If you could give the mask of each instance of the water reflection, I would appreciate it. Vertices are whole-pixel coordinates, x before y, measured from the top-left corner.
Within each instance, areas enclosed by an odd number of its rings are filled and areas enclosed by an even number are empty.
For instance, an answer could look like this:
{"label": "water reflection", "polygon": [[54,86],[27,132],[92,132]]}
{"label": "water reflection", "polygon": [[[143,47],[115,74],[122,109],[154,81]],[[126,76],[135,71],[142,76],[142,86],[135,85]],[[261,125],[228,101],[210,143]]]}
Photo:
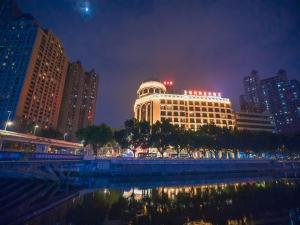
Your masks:
{"label": "water reflection", "polygon": [[26,223],[29,225],[45,225],[56,224],[63,225],[68,224],[81,225],[106,224],[104,225],[125,224],[139,225],[142,224],[183,224],[187,225],[210,224],[226,224],[231,225],[254,224],[299,224],[300,218],[300,203],[299,199],[300,189],[300,182],[296,179],[278,179],[271,181],[247,181],[235,183],[229,183],[209,184],[194,186],[187,186],[148,188],[132,188],[127,190],[121,189],[108,189],[88,190],[80,191],[78,195],[45,213],[38,216]]}

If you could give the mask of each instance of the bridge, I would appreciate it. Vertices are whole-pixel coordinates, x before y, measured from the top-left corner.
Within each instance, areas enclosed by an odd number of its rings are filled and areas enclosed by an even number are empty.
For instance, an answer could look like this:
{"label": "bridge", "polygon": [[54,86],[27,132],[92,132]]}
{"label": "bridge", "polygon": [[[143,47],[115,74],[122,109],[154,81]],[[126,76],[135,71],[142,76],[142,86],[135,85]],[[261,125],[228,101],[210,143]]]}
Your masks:
{"label": "bridge", "polygon": [[82,154],[84,148],[82,144],[73,142],[48,138],[36,136],[29,134],[25,134],[14,132],[0,130],[0,151],[14,151],[18,150],[19,151],[33,152],[52,153],[65,153],[78,155],[76,154]]}

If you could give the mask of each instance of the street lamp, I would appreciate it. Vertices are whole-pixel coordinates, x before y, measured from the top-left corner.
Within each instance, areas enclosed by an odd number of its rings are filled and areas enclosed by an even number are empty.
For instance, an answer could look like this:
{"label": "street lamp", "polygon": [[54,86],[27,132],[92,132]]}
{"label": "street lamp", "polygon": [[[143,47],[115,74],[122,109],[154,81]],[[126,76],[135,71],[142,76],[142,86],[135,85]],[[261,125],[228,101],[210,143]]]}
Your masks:
{"label": "street lamp", "polygon": [[13,122],[11,121],[7,121],[5,124],[5,129],[3,130],[7,131],[7,127],[11,126],[12,124],[13,126]]}
{"label": "street lamp", "polygon": [[8,124],[10,119],[11,111],[7,111],[8,115],[7,119],[5,123],[5,129],[4,129],[6,132],[7,126],[11,126],[9,125]]}
{"label": "street lamp", "polygon": [[66,139],[66,135],[67,137],[68,133],[64,133],[64,142]]}
{"label": "street lamp", "polygon": [[35,135],[36,131],[39,127],[40,126],[36,125],[35,124],[34,129],[33,135]]}

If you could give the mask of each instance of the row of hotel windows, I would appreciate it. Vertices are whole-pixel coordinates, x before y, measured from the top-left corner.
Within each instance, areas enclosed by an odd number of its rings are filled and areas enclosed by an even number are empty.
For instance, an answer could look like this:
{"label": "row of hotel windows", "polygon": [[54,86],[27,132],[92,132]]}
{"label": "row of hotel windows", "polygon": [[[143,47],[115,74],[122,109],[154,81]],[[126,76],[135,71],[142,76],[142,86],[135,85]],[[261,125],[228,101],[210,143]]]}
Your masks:
{"label": "row of hotel windows", "polygon": [[232,119],[232,115],[228,114],[218,114],[208,113],[210,114],[205,113],[199,114],[201,113],[186,113],[182,112],[178,113],[179,112],[173,112],[173,113],[169,111],[168,112],[162,111],[161,114],[161,116],[173,116],[190,117],[201,117],[218,118],[223,118]]}
{"label": "row of hotel windows", "polygon": [[164,92],[160,89],[156,88],[151,88],[147,89],[144,89],[139,92],[139,94],[145,94],[150,93],[151,94],[158,93],[162,93]]}
{"label": "row of hotel windows", "polygon": [[233,121],[231,120],[225,120],[203,119],[204,120],[198,119],[193,119],[177,118],[173,118],[173,121],[171,117],[163,117],[162,115],[161,120],[169,120],[170,122],[177,123],[188,123],[205,124],[214,124],[233,125]]}
{"label": "row of hotel windows", "polygon": [[175,100],[161,100],[160,104],[171,104],[175,105],[173,104],[185,105],[189,104],[190,105],[200,106],[200,102],[201,104],[201,106],[208,106],[221,107],[225,107],[230,108],[230,104],[227,104],[215,102],[214,103],[212,102],[208,102],[192,101],[185,101],[179,100],[181,101]]}
{"label": "row of hotel windows", "polygon": [[161,111],[170,110],[189,111],[193,111],[200,112],[198,111],[209,112],[213,112],[230,113],[232,112],[231,109],[226,109],[226,110],[223,108],[214,108],[194,107],[174,106],[167,106],[161,105]]}

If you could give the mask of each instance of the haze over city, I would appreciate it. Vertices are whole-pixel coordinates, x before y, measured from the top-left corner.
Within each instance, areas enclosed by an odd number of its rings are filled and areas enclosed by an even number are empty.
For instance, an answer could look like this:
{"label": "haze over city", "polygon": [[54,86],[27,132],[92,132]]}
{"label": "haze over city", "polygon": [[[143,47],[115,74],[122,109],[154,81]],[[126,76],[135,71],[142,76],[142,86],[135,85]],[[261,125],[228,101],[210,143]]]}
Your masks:
{"label": "haze over city", "polygon": [[[233,101],[234,108],[238,108],[238,97],[243,91],[242,81],[243,77],[249,75],[252,69],[257,69],[262,78],[273,76],[281,68],[286,70],[290,78],[300,79],[300,32],[299,28],[300,20],[300,1],[198,1],[194,0],[182,1],[161,1],[157,0],[143,1],[137,0],[133,1],[107,0],[96,1],[62,0],[42,1],[38,0],[17,0],[23,11],[32,14],[45,27],[50,28],[63,42],[70,61],[80,59],[87,70],[94,68],[100,76],[99,91],[97,102],[96,125],[104,121],[114,127],[120,127],[125,119],[133,117],[133,104],[136,97],[136,90],[142,81],[149,78],[153,78],[173,80],[178,90],[192,89],[222,92],[223,96],[229,97]],[[88,8],[81,6],[84,2],[89,2]]]}

